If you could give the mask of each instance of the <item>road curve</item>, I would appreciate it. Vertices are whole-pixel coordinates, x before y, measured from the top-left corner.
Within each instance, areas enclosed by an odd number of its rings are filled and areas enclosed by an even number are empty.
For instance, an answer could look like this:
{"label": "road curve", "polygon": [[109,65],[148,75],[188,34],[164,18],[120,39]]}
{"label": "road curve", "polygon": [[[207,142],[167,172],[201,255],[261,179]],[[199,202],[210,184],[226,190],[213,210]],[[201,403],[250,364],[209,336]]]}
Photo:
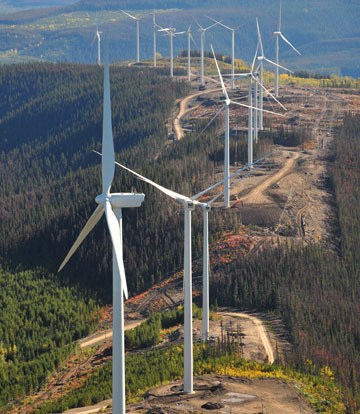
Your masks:
{"label": "road curve", "polygon": [[216,89],[211,89],[203,91],[198,92],[190,95],[181,100],[180,102],[178,115],[174,118],[173,123],[173,127],[176,137],[177,140],[181,140],[184,136],[185,134],[183,129],[181,125],[181,120],[182,118],[188,111],[187,107],[190,101],[195,98],[195,97],[212,93],[217,92],[223,90],[220,88],[214,88]]}
{"label": "road curve", "polygon": [[246,313],[230,312],[220,312],[222,315],[248,319],[252,321],[252,322],[256,327],[258,331],[261,340],[267,356],[269,364],[273,364],[274,362],[274,355],[267,331],[262,321],[256,317],[252,315],[250,315]]}
{"label": "road curve", "polygon": [[294,168],[298,159],[300,155],[299,153],[293,153],[290,158],[287,159],[282,167],[279,171],[274,174],[270,176],[252,190],[245,196],[241,197],[241,201],[251,204],[258,204],[270,202],[264,193],[270,186],[278,182]]}

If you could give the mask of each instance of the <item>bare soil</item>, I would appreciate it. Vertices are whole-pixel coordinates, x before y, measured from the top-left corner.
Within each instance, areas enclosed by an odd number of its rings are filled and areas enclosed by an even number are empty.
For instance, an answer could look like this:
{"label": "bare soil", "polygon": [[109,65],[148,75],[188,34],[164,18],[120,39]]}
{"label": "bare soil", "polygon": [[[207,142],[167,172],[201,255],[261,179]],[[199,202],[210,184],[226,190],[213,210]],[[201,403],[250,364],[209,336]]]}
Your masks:
{"label": "bare soil", "polygon": [[278,379],[256,379],[223,377],[210,377],[196,378],[194,384],[194,394],[185,395],[181,392],[182,382],[175,382],[149,391],[145,400],[142,404],[142,410],[138,404],[132,410],[132,406],[128,406],[128,412],[179,413],[187,413],[192,412],[201,413],[208,412],[242,414],[279,413],[284,414],[311,414],[315,413],[295,390],[283,381]]}

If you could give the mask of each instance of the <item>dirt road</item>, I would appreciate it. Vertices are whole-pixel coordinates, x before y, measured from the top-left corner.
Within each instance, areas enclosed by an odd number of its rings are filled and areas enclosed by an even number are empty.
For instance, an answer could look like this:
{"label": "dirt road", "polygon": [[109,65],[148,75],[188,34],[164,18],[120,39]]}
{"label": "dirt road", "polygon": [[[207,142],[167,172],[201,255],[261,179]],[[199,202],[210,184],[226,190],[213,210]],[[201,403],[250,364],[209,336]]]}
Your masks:
{"label": "dirt road", "polygon": [[247,319],[251,321],[257,330],[266,354],[269,363],[272,364],[274,363],[274,354],[273,349],[268,336],[267,330],[262,321],[258,318],[252,315],[244,313],[232,312],[222,312],[219,314],[226,316],[230,316],[243,319]]}
{"label": "dirt road", "polygon": [[[112,338],[113,334],[112,328],[108,330],[104,331],[94,335],[84,338],[80,341],[79,341],[81,349],[86,348],[87,348],[98,344],[106,340],[108,340]],[[125,324],[125,331],[132,329],[138,326],[146,320],[142,319],[135,322]]]}
{"label": "dirt road", "polygon": [[289,153],[289,158],[285,162],[280,170],[266,179],[252,190],[245,196],[241,197],[241,201],[251,204],[263,204],[270,203],[273,201],[268,197],[264,193],[268,188],[279,181],[288,174],[295,168],[297,159],[300,157],[300,153],[295,152],[293,153]]}
{"label": "dirt road", "polygon": [[174,119],[173,123],[173,127],[176,137],[177,140],[181,140],[184,136],[185,134],[184,130],[181,125],[181,120],[184,115],[189,112],[188,105],[192,99],[193,99],[199,96],[221,91],[221,88],[214,88],[216,89],[212,89],[198,92],[193,94],[186,97],[180,101],[179,109],[179,113],[178,114]]}

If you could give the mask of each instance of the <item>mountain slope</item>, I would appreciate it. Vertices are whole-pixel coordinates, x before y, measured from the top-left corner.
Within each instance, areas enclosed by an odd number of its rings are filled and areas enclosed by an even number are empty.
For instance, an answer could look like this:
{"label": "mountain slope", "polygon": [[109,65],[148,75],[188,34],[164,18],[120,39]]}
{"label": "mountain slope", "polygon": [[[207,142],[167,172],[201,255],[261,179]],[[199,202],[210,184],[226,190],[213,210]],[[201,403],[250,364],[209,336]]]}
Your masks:
{"label": "mountain slope", "polygon": [[[129,1],[116,0],[102,1],[84,0],[62,9],[45,11],[37,11],[0,16],[0,21],[6,25],[2,36],[2,61],[33,57],[55,61],[61,60],[83,62],[95,62],[96,48],[90,46],[95,32],[95,11],[99,10],[98,17],[102,31],[108,35],[113,60],[122,60],[135,59],[135,23],[118,11],[121,7],[145,17],[141,20],[141,58],[150,59],[152,55],[152,10],[155,2],[149,0]],[[287,45],[281,43],[281,60],[295,69],[319,70],[346,75],[360,76],[360,67],[356,57],[359,53],[360,35],[358,24],[360,17],[360,5],[356,1],[334,0],[329,1],[301,2],[297,0],[288,0],[283,6],[283,32],[296,46],[302,53],[301,57],[294,55]],[[279,4],[276,0],[268,1],[262,0],[257,2],[243,1],[239,4],[233,0],[222,3],[221,8],[212,0],[206,2],[170,0],[158,1],[154,6],[161,10],[157,22],[162,26],[174,25],[180,30],[186,30],[191,22],[195,19],[200,21],[203,26],[211,23],[203,15],[209,15],[223,20],[228,25],[241,28],[236,33],[236,51],[237,57],[250,61],[256,48],[256,34],[255,17],[259,18],[266,51],[271,60],[274,56],[274,38],[272,34],[277,26]],[[210,42],[214,44],[215,49],[221,53],[230,54],[231,33],[222,28],[216,28],[207,32],[206,48],[210,49]],[[169,52],[168,38],[158,35],[159,52],[164,56],[168,56]],[[186,48],[186,38],[178,37],[175,42],[175,53]],[[193,26],[194,37],[199,48],[200,41],[195,22]]]}

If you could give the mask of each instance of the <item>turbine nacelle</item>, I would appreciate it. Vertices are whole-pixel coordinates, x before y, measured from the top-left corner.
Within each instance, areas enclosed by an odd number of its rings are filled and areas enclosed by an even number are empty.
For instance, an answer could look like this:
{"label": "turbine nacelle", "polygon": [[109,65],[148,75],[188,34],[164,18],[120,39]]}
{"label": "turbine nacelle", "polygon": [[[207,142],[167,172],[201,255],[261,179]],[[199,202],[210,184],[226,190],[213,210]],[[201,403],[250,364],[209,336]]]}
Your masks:
{"label": "turbine nacelle", "polygon": [[113,209],[122,208],[133,208],[140,207],[144,200],[145,196],[144,194],[136,193],[116,193],[104,194],[105,193],[98,195],[95,199],[96,203],[104,206],[107,200],[109,201]]}

